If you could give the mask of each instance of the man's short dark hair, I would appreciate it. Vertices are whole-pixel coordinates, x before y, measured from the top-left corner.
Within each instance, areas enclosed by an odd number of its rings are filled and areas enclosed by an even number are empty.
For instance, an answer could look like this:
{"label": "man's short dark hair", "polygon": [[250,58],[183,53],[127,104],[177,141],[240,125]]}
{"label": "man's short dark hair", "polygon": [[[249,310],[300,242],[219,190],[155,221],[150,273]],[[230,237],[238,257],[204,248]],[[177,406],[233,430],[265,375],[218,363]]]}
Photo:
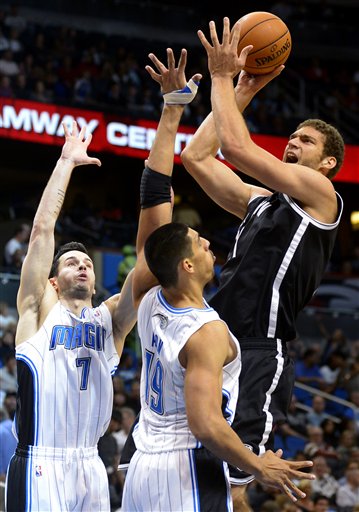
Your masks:
{"label": "man's short dark hair", "polygon": [[176,285],[178,280],[178,263],[185,258],[193,255],[191,238],[188,235],[189,229],[187,225],[180,223],[168,223],[155,230],[147,239],[144,247],[145,257],[149,268],[161,285],[166,288]]}
{"label": "man's short dark hair", "polygon": [[335,157],[337,162],[335,167],[328,172],[327,177],[331,180],[338,173],[343,163],[345,150],[345,146],[343,138],[337,129],[333,126],[320,119],[308,119],[297,126],[297,130],[303,127],[310,126],[322,134],[323,134],[325,139],[322,158],[331,156]]}
{"label": "man's short dark hair", "polygon": [[55,254],[49,276],[50,278],[58,275],[59,260],[61,256],[67,252],[74,251],[79,251],[84,253],[88,255],[88,252],[86,248],[82,243],[73,241],[60,246],[56,254]]}

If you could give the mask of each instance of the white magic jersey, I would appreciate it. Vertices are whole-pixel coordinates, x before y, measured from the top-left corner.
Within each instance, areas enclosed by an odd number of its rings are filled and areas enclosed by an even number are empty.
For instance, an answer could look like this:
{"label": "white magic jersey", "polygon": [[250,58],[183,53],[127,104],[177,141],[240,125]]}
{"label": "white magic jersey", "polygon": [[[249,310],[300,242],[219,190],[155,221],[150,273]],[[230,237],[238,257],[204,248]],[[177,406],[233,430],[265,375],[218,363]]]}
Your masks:
{"label": "white magic jersey", "polygon": [[116,370],[119,360],[113,340],[111,315],[106,305],[102,304],[96,308],[84,308],[79,318],[67,309],[58,301],[49,313],[40,329],[33,337],[17,346],[16,353],[19,388],[18,392],[19,402],[15,420],[19,446],[31,445],[64,448],[94,447],[106,430],[111,418],[113,402],[113,387],[111,374]]}
{"label": "white magic jersey", "polygon": [[[141,302],[138,312],[138,331],[141,341],[143,363],[141,378],[141,409],[139,421],[133,435],[137,449],[146,452],[158,452],[197,448],[201,446],[190,430],[187,419],[184,395],[184,383],[185,369],[181,365],[178,359],[179,353],[193,333],[206,323],[220,319],[216,311],[204,303],[204,309],[186,308],[179,309],[171,306],[166,302],[160,287],[154,287],[145,296]],[[238,351],[238,356],[223,368],[222,412],[230,425],[232,422],[238,395],[238,380],[241,364],[239,344],[232,334]],[[208,339],[208,350],[211,350],[211,345],[216,343],[216,339]]]}

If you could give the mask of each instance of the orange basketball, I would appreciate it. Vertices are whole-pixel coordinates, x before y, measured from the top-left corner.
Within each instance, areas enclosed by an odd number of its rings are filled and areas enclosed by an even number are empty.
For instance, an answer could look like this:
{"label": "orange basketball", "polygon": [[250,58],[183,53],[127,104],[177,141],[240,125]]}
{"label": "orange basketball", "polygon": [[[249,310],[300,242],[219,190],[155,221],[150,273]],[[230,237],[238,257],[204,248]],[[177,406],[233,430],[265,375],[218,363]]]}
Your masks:
{"label": "orange basketball", "polygon": [[254,45],[248,56],[246,62],[245,70],[252,75],[270,73],[277,66],[285,63],[290,54],[292,45],[291,35],[287,26],[280,18],[275,15],[268,12],[261,12],[260,11],[250,13],[239,19],[241,32],[238,48],[238,55],[245,46]]}

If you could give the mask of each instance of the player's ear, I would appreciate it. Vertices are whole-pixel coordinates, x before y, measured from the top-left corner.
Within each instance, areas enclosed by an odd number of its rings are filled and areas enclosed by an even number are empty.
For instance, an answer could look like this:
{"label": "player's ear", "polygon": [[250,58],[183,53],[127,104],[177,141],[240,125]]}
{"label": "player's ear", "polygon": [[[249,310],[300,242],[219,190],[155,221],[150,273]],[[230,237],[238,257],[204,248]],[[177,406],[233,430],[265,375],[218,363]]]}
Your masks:
{"label": "player's ear", "polygon": [[180,264],[185,271],[191,273],[195,272],[194,271],[194,267],[192,261],[188,258],[186,258],[180,262]]}
{"label": "player's ear", "polygon": [[50,283],[55,290],[57,293],[58,291],[57,277],[51,277],[49,280]]}
{"label": "player's ear", "polygon": [[320,165],[320,170],[321,170],[323,174],[327,175],[329,171],[335,167],[337,163],[337,161],[335,157],[333,156],[326,156],[322,161]]}

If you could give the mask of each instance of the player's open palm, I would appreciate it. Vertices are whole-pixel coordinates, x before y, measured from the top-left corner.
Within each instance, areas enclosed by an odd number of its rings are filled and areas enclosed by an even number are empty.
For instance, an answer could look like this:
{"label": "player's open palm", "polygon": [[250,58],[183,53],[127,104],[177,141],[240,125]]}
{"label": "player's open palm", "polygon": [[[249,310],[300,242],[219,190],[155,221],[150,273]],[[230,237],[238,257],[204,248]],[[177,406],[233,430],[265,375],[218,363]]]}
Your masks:
{"label": "player's open palm", "polygon": [[[173,91],[182,89],[186,86],[187,82],[185,71],[187,60],[187,50],[182,48],[177,67],[172,48],[167,48],[167,68],[153,53],[149,53],[149,57],[157,69],[157,73],[151,66],[147,65],[145,68],[153,80],[160,84],[162,94],[166,94]],[[202,75],[196,74],[192,78],[196,83],[201,79]]]}
{"label": "player's open palm", "polygon": [[86,127],[84,125],[79,132],[76,121],[73,121],[71,133],[66,123],[62,124],[65,136],[65,143],[62,150],[61,158],[70,160],[76,166],[93,164],[96,165],[101,166],[101,161],[97,158],[89,157],[87,154],[87,150],[92,138],[92,134],[90,134],[85,138]]}
{"label": "player's open palm", "polygon": [[275,453],[269,449],[261,458],[262,468],[261,474],[257,477],[264,485],[275,487],[281,490],[290,497],[291,501],[295,501],[299,498],[304,498],[305,494],[296,486],[293,480],[307,479],[311,480],[315,479],[315,475],[301,471],[299,469],[310,467],[314,464],[310,461],[289,461],[281,459],[282,454],[282,450],[279,450]]}

